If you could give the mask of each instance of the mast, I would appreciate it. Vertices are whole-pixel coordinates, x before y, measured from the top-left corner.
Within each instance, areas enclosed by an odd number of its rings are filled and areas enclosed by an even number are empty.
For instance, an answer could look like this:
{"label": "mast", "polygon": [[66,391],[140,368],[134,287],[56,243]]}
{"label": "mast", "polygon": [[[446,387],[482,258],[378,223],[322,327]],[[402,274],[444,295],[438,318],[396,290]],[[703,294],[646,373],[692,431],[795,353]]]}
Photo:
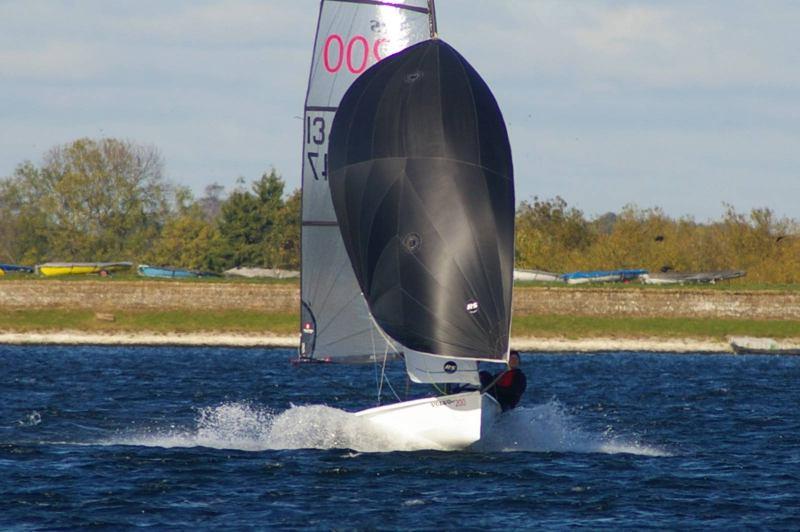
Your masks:
{"label": "mast", "polygon": [[435,0],[428,0],[429,19],[430,35],[431,38],[438,38],[438,32],[436,16],[435,7]]}

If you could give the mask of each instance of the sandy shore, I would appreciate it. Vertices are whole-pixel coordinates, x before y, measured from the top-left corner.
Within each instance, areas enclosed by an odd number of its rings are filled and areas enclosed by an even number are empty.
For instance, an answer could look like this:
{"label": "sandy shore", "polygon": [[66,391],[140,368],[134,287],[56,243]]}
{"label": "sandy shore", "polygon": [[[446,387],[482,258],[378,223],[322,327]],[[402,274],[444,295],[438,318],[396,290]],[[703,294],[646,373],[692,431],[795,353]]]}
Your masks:
{"label": "sandy shore", "polygon": [[[214,333],[174,333],[168,334],[146,333],[119,333],[109,334],[74,331],[34,332],[0,332],[0,344],[50,344],[73,345],[166,345],[199,346],[264,347],[295,348],[298,344],[298,337],[290,336]],[[643,352],[711,353],[732,352],[728,342],[709,340],[645,338],[595,338],[573,339],[549,338],[529,338],[512,338],[512,348],[530,352],[599,352],[620,351]]]}
{"label": "sandy shore", "polygon": [[199,332],[195,333],[171,333],[167,334],[153,333],[88,333],[77,331],[57,331],[52,332],[28,332],[24,333],[0,332],[0,344],[52,344],[75,345],[160,345],[205,346],[258,347],[295,347],[299,343],[296,336],[280,336],[267,334],[253,335],[246,334],[214,333]]}

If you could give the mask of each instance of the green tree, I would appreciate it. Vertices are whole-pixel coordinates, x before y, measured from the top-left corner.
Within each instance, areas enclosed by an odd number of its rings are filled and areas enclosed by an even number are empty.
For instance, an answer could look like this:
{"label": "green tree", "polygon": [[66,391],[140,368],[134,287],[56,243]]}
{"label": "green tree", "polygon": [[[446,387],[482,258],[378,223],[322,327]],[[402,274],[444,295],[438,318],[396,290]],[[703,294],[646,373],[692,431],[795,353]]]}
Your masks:
{"label": "green tree", "polygon": [[204,197],[195,202],[189,189],[179,188],[176,195],[176,214],[167,219],[158,239],[153,246],[144,256],[144,260],[154,265],[178,267],[211,271],[220,271],[225,265],[224,247],[216,221],[206,210],[207,204]]}
{"label": "green tree", "polygon": [[12,214],[18,227],[17,247],[26,249],[21,256],[30,261],[53,260],[119,260],[125,258],[133,260],[146,249],[157,236],[170,213],[172,188],[163,178],[163,161],[155,148],[115,139],[90,140],[85,138],[47,151],[41,168],[27,162],[19,166],[11,177],[0,185],[3,208]]}
{"label": "green tree", "polygon": [[240,188],[234,191],[222,205],[219,223],[219,231],[224,242],[229,266],[265,266],[274,267],[282,264],[281,250],[286,234],[283,226],[286,216],[283,198],[284,182],[274,169],[252,184],[251,191]]}
{"label": "green tree", "polygon": [[39,199],[48,191],[41,171],[30,163],[26,162],[18,166],[13,176],[0,181],[0,218],[2,222],[0,232],[0,250],[3,260],[28,264],[36,263],[41,257],[45,256],[49,247],[50,229],[46,212],[39,206]]}
{"label": "green tree", "polygon": [[278,259],[275,263],[276,267],[281,267],[287,269],[299,269],[300,263],[301,223],[302,222],[301,211],[301,191],[297,188],[285,201],[281,212],[280,221],[281,233],[279,238]]}
{"label": "green tree", "polygon": [[575,268],[576,261],[580,261],[580,255],[593,243],[594,235],[589,224],[585,219],[581,211],[572,207],[568,207],[566,201],[559,197],[551,200],[540,200],[535,197],[533,202],[523,201],[517,210],[516,219],[516,254],[515,261],[518,267],[537,268],[556,271],[564,271]]}

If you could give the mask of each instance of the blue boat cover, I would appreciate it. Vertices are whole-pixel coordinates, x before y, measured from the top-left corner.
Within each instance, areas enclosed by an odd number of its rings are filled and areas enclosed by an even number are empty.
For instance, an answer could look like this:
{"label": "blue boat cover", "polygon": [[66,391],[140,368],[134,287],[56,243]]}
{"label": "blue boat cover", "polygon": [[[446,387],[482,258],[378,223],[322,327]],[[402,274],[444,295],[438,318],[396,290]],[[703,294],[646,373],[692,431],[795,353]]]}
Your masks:
{"label": "blue boat cover", "polygon": [[17,271],[29,273],[34,272],[32,267],[16,265],[0,263],[0,270],[7,272],[13,272]]}
{"label": "blue boat cover", "polygon": [[566,280],[569,279],[588,279],[605,277],[609,276],[618,275],[623,279],[631,279],[647,273],[647,270],[643,269],[620,269],[616,270],[579,271],[575,272],[562,274],[561,278]]}

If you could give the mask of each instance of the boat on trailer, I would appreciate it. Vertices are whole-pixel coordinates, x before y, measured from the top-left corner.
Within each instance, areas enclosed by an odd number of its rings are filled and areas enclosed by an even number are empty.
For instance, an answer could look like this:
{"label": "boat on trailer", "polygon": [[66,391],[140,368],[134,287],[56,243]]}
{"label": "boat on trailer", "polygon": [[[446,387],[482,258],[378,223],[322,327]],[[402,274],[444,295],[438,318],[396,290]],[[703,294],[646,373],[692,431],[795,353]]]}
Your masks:
{"label": "boat on trailer", "polygon": [[785,355],[800,355],[800,339],[793,340],[776,340],[771,338],[757,337],[733,337],[728,340],[734,353],[739,354],[762,354]]}
{"label": "boat on trailer", "polygon": [[157,278],[182,279],[209,277],[219,277],[219,274],[211,272],[206,272],[166,266],[152,266],[144,264],[140,264],[137,268],[137,274],[144,277]]}
{"label": "boat on trailer", "polygon": [[41,275],[50,276],[93,274],[106,275],[110,273],[126,270],[132,267],[132,262],[50,262],[35,266],[37,270]]}
{"label": "boat on trailer", "polygon": [[646,284],[701,284],[703,283],[714,284],[720,281],[733,279],[745,276],[747,272],[736,270],[727,270],[725,271],[691,272],[657,272],[647,273],[642,276],[642,281]]}
{"label": "boat on trailer", "polygon": [[17,265],[13,264],[0,263],[0,275],[3,275],[7,273],[31,273],[35,270],[33,267]]}
{"label": "boat on trailer", "polygon": [[501,112],[489,88],[465,58],[437,36],[433,0],[378,1],[362,2],[322,0],[305,107],[302,187],[301,338],[297,362],[371,362],[381,366],[377,386],[383,390],[386,361],[400,357],[411,382],[466,390],[382,404],[354,413],[389,431],[434,449],[461,449],[478,441],[502,410],[494,398],[480,390],[478,362],[508,362],[514,251],[514,187],[510,145]]}
{"label": "boat on trailer", "polygon": [[562,274],[561,279],[569,284],[601,283],[602,282],[626,282],[638,279],[643,275],[647,273],[647,270],[641,269],[618,269],[613,270],[580,271]]}
{"label": "boat on trailer", "polygon": [[561,274],[540,270],[518,269],[514,269],[513,276],[514,281],[527,282],[564,282],[564,279],[562,279]]}

